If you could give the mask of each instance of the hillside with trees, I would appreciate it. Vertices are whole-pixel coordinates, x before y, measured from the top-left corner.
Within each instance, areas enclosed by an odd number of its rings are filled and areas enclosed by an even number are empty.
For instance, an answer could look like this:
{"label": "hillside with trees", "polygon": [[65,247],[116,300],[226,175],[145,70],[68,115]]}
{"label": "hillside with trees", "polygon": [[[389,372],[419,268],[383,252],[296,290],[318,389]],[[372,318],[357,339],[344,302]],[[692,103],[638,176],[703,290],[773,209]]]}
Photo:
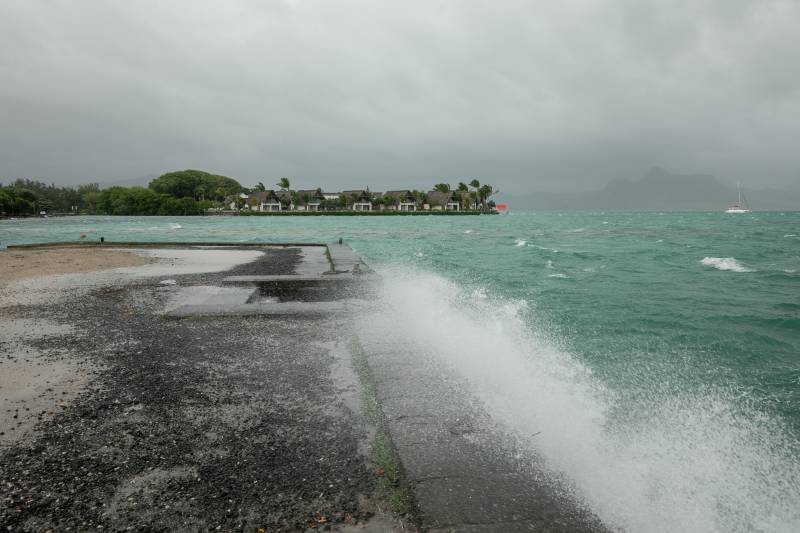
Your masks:
{"label": "hillside with trees", "polygon": [[231,178],[202,171],[190,169],[186,170],[167,173],[149,182],[148,188],[157,193],[163,193],[175,198],[191,198],[198,201],[210,200],[223,202],[227,196],[245,192],[245,188],[241,186],[239,182]]}

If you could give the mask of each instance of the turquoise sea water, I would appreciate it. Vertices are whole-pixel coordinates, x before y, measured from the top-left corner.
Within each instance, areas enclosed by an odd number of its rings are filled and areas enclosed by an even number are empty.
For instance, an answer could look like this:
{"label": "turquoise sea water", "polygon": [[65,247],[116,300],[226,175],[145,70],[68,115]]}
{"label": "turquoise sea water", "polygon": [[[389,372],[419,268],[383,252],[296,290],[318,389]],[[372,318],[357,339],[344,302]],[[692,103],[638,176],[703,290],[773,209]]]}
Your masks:
{"label": "turquoise sea water", "polygon": [[[603,517],[629,530],[642,530],[642,524],[668,524],[661,530],[734,531],[800,531],[800,212],[766,213],[546,212],[470,217],[84,217],[0,221],[0,244],[77,240],[81,234],[110,241],[325,242],[343,238],[390,279],[402,279],[404,297],[415,300],[421,316],[429,321],[442,319],[442,313],[465,317],[459,324],[474,331],[442,331],[442,337],[479,334],[497,346],[498,370],[511,357],[529,361],[557,352],[565,375],[542,381],[530,376],[530,386],[560,398],[580,400],[556,415],[569,437],[582,442],[571,453],[563,441],[549,451],[551,464],[565,472]],[[541,413],[525,428],[534,400],[526,399],[515,419],[521,432],[538,430],[548,415]],[[626,506],[605,493],[636,491]],[[580,456],[592,456],[596,471],[588,474]],[[681,513],[688,517],[683,523],[667,518]],[[507,380],[526,380],[525,376],[501,376]],[[512,313],[515,328],[506,327]]]}

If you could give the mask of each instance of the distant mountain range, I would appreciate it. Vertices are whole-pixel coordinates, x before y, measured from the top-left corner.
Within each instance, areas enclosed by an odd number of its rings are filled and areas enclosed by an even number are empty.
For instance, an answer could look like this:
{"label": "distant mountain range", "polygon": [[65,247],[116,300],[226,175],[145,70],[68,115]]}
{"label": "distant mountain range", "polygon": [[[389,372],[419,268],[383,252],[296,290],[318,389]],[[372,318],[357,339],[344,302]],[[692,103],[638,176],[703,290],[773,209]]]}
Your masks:
{"label": "distant mountain range", "polygon": [[[737,200],[737,189],[719,182],[714,176],[701,174],[676,175],[659,168],[654,168],[638,182],[624,179],[610,181],[602,190],[573,193],[542,193],[523,195],[511,199],[511,207],[515,209],[538,209],[545,210],[578,209],[639,210],[724,210],[729,203]],[[783,189],[752,189],[743,187],[742,192],[752,210],[800,210],[800,183]]]}

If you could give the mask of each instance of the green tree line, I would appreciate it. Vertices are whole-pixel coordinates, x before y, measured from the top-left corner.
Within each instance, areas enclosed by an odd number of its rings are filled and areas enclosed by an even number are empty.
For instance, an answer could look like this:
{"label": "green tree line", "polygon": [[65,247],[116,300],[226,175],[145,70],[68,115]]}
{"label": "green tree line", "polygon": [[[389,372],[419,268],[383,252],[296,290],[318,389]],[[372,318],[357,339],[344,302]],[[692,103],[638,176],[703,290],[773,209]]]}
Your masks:
{"label": "green tree line", "polygon": [[72,212],[80,210],[86,211],[91,209],[91,203],[99,191],[99,186],[95,184],[88,184],[75,187],[59,187],[55,185],[33,180],[19,179],[5,186],[0,182],[0,214],[15,216],[35,215],[43,211],[48,212]]}
{"label": "green tree line", "polygon": [[[232,201],[242,204],[238,194],[249,191],[233,178],[197,170],[188,169],[164,174],[152,180],[147,187],[113,187],[101,190],[97,182],[71,187],[62,187],[33,180],[19,179],[6,186],[0,183],[0,216],[29,216],[41,213],[78,213],[120,215],[202,215],[211,207],[220,206]],[[455,191],[464,202],[484,209],[494,205],[489,199],[496,192],[491,185],[481,183],[475,178],[468,184],[461,182],[453,190],[448,183],[436,183],[433,189],[444,193]],[[347,199],[342,195],[339,199],[323,201],[319,208],[325,210],[342,210],[347,208]],[[292,200],[297,205],[309,204],[308,194],[293,192]],[[375,204],[391,205],[397,200],[391,197],[374,198]],[[425,201],[426,192],[414,190],[412,194],[420,205]],[[288,178],[281,178],[277,184],[283,190],[289,190],[290,182]],[[264,184],[260,183],[253,190],[265,190]],[[467,202],[464,195],[472,201]]]}
{"label": "green tree line", "polygon": [[80,213],[122,215],[202,215],[207,209],[231,196],[246,191],[236,180],[228,177],[195,170],[184,170],[165,174],[151,181],[147,187],[113,187],[101,190],[98,184],[92,183],[73,187],[67,186],[61,187],[34,180],[19,179],[6,186],[0,183],[0,216],[32,216],[41,213]]}

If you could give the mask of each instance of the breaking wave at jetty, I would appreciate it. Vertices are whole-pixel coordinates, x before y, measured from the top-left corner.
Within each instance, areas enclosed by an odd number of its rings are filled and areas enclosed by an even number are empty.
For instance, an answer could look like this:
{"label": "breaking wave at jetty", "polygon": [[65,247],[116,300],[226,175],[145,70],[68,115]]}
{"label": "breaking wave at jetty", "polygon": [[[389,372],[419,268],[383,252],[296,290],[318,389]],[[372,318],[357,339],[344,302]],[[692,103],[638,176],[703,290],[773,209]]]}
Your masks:
{"label": "breaking wave at jetty", "polygon": [[748,531],[792,532],[800,530],[800,464],[796,461],[800,447],[780,421],[767,414],[741,393],[715,388],[693,390],[667,371],[640,371],[636,379],[652,384],[648,398],[625,394],[606,385],[535,322],[534,312],[525,301],[495,297],[488,288],[463,287],[439,275],[394,267],[383,273],[382,299],[396,317],[393,328],[405,338],[430,348],[439,359],[465,379],[496,422],[507,428],[543,458],[548,469],[571,480],[575,493],[609,526],[631,532],[725,532]]}

